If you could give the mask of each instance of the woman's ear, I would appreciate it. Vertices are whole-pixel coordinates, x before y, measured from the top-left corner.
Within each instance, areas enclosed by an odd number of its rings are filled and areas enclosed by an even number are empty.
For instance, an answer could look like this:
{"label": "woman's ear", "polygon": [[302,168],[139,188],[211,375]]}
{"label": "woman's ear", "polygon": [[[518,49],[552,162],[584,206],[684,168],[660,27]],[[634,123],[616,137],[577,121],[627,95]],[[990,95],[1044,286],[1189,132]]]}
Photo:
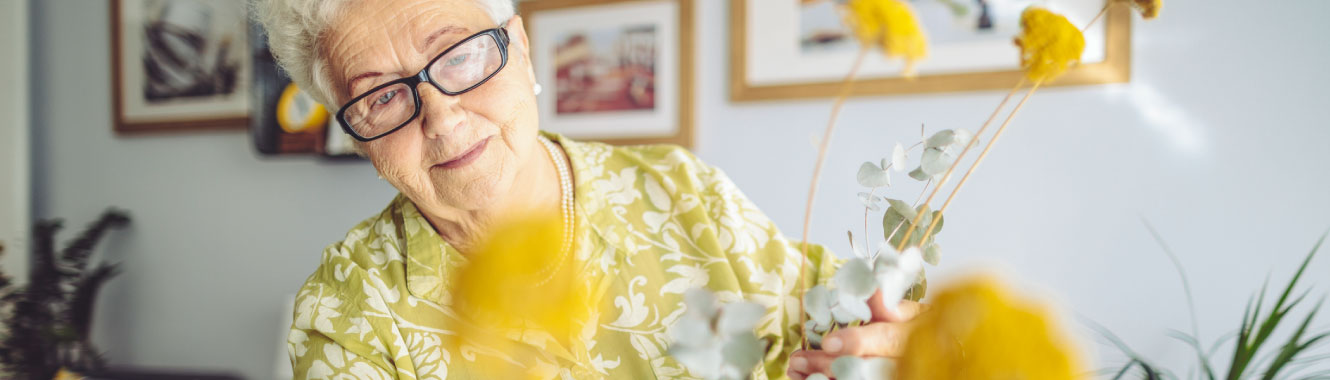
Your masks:
{"label": "woman's ear", "polygon": [[530,64],[530,49],[529,40],[524,27],[523,19],[519,16],[514,16],[508,22],[506,28],[510,36],[511,46],[517,46],[516,52],[521,56],[526,63],[529,79],[532,83],[536,82],[534,71],[534,66]]}
{"label": "woman's ear", "polygon": [[513,16],[508,22],[506,28],[507,30],[513,45],[520,47],[520,50],[524,57],[529,57],[529,42],[521,16]]}

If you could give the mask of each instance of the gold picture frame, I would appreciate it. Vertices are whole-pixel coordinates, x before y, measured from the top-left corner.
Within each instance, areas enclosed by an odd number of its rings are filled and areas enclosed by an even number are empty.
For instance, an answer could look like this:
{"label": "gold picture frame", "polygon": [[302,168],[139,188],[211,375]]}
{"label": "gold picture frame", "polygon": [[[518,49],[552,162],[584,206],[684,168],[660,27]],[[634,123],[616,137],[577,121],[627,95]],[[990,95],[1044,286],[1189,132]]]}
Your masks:
{"label": "gold picture frame", "polygon": [[[618,145],[661,144],[665,143],[691,147],[694,136],[694,107],[693,103],[694,0],[530,0],[517,3],[531,42],[532,64],[543,90],[538,99],[541,116],[541,129],[563,134],[572,138],[592,140]],[[604,112],[567,110],[575,107],[565,107],[577,93],[569,83],[574,83],[567,73],[568,59],[556,60],[556,46],[567,46],[573,36],[588,41],[603,41],[610,34],[618,44],[627,27],[650,32],[638,32],[637,40],[646,35],[646,45],[651,46],[649,69],[640,77],[649,77],[652,106],[624,111],[613,109]],[[604,53],[594,48],[596,42],[588,42],[585,50],[592,51],[588,55]],[[651,25],[643,30],[643,22]]]}
{"label": "gold picture frame", "polygon": [[[736,102],[833,97],[841,90],[842,80],[836,80],[766,85],[756,85],[748,83],[748,32],[749,0],[730,0],[730,18],[731,26],[730,99]],[[1009,89],[1019,82],[1024,74],[1019,69],[997,71],[967,72],[930,75],[926,73],[912,79],[897,77],[856,79],[851,95],[896,95]],[[1079,65],[1047,86],[1069,86],[1128,82],[1131,74],[1131,10],[1124,6],[1113,6],[1104,15],[1104,52],[1103,61]],[[800,2],[787,0],[782,2],[798,6]]]}

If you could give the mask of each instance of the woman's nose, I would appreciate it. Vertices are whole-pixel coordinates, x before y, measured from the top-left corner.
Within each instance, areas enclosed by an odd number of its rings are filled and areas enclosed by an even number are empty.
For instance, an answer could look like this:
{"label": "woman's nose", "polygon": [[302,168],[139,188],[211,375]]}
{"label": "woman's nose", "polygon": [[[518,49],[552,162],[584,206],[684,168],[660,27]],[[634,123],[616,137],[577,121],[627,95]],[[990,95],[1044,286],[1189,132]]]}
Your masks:
{"label": "woman's nose", "polygon": [[421,127],[426,137],[431,139],[449,136],[458,131],[466,121],[465,111],[461,107],[459,97],[445,94],[434,86],[427,82],[423,82],[417,85],[417,91],[421,99]]}

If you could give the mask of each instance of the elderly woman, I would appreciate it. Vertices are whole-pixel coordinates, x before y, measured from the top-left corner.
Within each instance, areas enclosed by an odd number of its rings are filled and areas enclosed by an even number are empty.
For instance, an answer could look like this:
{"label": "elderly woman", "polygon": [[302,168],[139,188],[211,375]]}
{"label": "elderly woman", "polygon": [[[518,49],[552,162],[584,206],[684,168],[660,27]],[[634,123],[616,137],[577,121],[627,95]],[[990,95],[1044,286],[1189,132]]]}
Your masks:
{"label": "elderly woman", "polygon": [[[278,62],[298,85],[336,112],[336,119],[385,180],[401,192],[382,212],[353,227],[344,239],[325,248],[321,264],[299,291],[288,346],[297,378],[419,379],[477,378],[476,357],[505,354],[481,349],[452,352],[442,343],[454,329],[447,272],[467,257],[499,216],[516,212],[548,212],[562,215],[567,239],[560,254],[611,279],[605,298],[613,303],[583,335],[591,340],[579,350],[551,343],[534,349],[540,357],[520,363],[549,377],[642,379],[688,377],[690,373],[667,354],[669,324],[683,312],[682,292],[697,286],[766,305],[768,314],[756,333],[773,344],[753,378],[800,378],[827,369],[833,354],[896,356],[903,340],[902,323],[918,308],[911,304],[892,315],[875,306],[875,323],[827,336],[822,351],[796,352],[801,333],[797,294],[801,256],[799,250],[719,171],[676,146],[617,147],[576,141],[538,130],[534,80],[528,38],[510,0],[257,0],[256,8]],[[814,246],[808,257],[806,282],[825,282],[837,263],[831,255]]]}

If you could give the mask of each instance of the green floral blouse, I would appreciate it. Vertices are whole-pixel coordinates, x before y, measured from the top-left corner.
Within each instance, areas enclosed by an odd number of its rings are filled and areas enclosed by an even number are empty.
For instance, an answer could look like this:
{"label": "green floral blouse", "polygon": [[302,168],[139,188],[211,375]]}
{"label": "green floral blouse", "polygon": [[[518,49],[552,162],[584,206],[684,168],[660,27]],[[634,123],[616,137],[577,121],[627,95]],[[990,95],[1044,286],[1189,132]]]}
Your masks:
{"label": "green floral blouse", "polygon": [[[561,347],[556,341],[528,342],[538,359],[521,363],[553,378],[612,378],[619,379],[692,378],[688,371],[666,353],[671,340],[667,329],[684,313],[683,293],[693,287],[707,287],[724,301],[745,300],[765,305],[769,313],[758,323],[757,334],[773,344],[753,379],[785,379],[786,362],[800,338],[798,306],[799,244],[787,240],[720,170],[704,164],[682,147],[661,145],[622,147],[574,141],[552,134],[546,134],[561,145],[570,159],[575,179],[576,233],[576,262],[604,280],[605,307],[582,334],[587,342],[576,348]],[[326,247],[320,266],[299,290],[288,345],[296,379],[479,379],[473,366],[478,355],[505,355],[480,349],[451,352],[443,342],[452,334],[448,270],[466,259],[437,235],[410,200],[399,194],[381,213],[358,224],[340,241]],[[826,283],[840,261],[819,246],[811,246],[806,282]]]}

